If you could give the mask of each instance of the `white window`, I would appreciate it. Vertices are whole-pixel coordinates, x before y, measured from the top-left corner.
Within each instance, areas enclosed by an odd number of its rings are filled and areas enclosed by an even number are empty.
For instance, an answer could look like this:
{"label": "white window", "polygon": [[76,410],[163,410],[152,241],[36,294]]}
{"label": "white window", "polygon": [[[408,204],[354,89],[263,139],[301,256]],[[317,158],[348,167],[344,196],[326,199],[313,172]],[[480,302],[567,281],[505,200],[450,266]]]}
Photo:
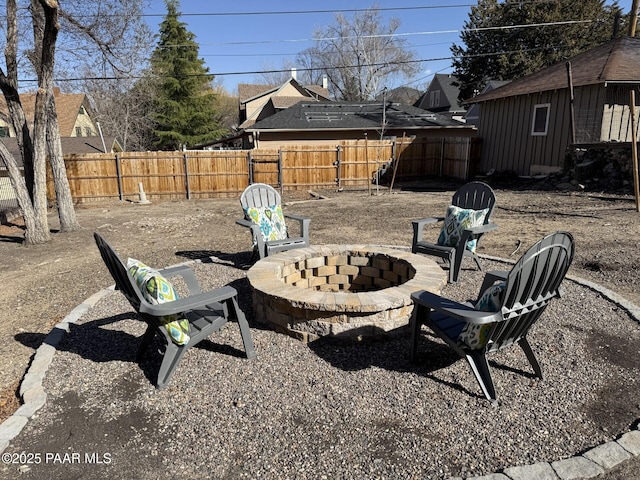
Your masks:
{"label": "white window", "polygon": [[429,107],[436,107],[439,105],[440,101],[440,92],[441,91],[438,90],[430,92],[430,96]]}
{"label": "white window", "polygon": [[546,136],[548,131],[548,127],[550,108],[550,102],[545,104],[538,104],[534,106],[533,115],[532,127],[531,134],[533,136]]}

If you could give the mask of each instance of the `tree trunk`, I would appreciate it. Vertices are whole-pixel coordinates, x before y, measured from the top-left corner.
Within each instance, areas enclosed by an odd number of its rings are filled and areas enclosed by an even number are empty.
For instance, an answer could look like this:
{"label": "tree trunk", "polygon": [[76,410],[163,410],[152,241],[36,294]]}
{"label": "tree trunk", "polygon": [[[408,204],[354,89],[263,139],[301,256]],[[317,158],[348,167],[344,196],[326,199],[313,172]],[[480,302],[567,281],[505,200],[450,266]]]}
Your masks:
{"label": "tree trunk", "polygon": [[24,218],[26,230],[25,235],[25,244],[35,244],[46,243],[50,238],[50,234],[47,221],[46,210],[40,212],[34,208],[27,186],[14,158],[3,143],[0,141],[0,154],[8,170],[10,181],[14,190]]}
{"label": "tree trunk", "polygon": [[18,91],[18,11],[16,0],[6,0],[6,7],[7,22],[6,35],[5,60],[8,73],[0,72],[0,88],[4,95],[9,115],[9,119],[15,132],[18,145],[22,156],[24,176],[31,201],[33,200],[33,148],[29,128],[20,99]]}
{"label": "tree trunk", "polygon": [[56,194],[57,206],[61,229],[62,232],[74,231],[80,229],[75,213],[64,161],[61,144],[54,96],[52,91],[47,91],[47,98],[46,119],[47,125],[47,140],[48,150]]}

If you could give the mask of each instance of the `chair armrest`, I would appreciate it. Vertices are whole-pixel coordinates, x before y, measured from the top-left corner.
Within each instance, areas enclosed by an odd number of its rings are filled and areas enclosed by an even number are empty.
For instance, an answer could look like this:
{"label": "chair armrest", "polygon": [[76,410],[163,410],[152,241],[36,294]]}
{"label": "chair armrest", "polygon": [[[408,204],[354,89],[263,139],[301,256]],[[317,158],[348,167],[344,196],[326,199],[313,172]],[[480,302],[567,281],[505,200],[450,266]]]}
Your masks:
{"label": "chair armrest", "polygon": [[310,224],[311,218],[303,216],[290,214],[284,214],[285,218],[293,220],[299,222],[300,228],[300,235],[302,238],[309,239],[309,234]]}
{"label": "chair armrest", "polygon": [[476,310],[471,306],[451,300],[445,298],[427,291],[423,290],[412,293],[411,297],[415,304],[434,310],[467,323],[480,324],[486,324],[498,322],[503,319],[501,312],[489,312]]}
{"label": "chair armrest", "polygon": [[193,270],[189,267],[185,265],[177,265],[177,266],[166,268],[158,271],[160,274],[167,278],[178,276],[182,277],[186,284],[189,291],[190,295],[200,294],[202,291],[196,278]]}
{"label": "chair armrest", "polygon": [[493,271],[489,271],[485,274],[482,285],[479,291],[479,296],[483,295],[484,292],[491,286],[498,281],[506,281],[509,271],[503,271],[495,270]]}
{"label": "chair armrest", "polygon": [[156,305],[153,305],[145,301],[140,304],[140,312],[158,317],[168,315],[175,315],[199,308],[215,303],[223,302],[232,298],[237,295],[237,291],[232,287],[227,286],[217,289],[182,298],[177,300]]}
{"label": "chair armrest", "polygon": [[246,227],[250,228],[253,223],[251,220],[245,219],[237,219],[236,222],[236,224]]}
{"label": "chair armrest", "polygon": [[300,216],[301,215],[288,214],[284,214],[285,219],[286,218],[289,218],[293,220],[299,221],[303,221],[307,220],[309,221],[311,220],[310,217]]}
{"label": "chair armrest", "polygon": [[260,230],[260,226],[255,223],[249,219],[244,218],[242,219],[237,219],[236,224],[250,229],[254,243],[254,247],[257,248],[261,258],[265,255],[265,242],[263,238],[262,234]]}
{"label": "chair armrest", "polygon": [[444,221],[444,217],[431,217],[412,221],[413,229],[413,245],[423,240],[423,230],[426,225]]}
{"label": "chair armrest", "polygon": [[464,233],[468,231],[471,232],[471,235],[476,235],[485,233],[497,230],[498,229],[498,225],[494,223],[487,223],[489,224],[484,224],[479,226],[471,227],[468,228],[463,230],[463,235],[464,237]]}
{"label": "chair armrest", "polygon": [[472,227],[467,228],[462,230],[460,238],[458,242],[457,247],[460,253],[460,260],[463,253],[464,255],[464,250],[460,250],[460,246],[468,244],[466,243],[471,240],[475,237],[482,234],[492,231],[497,230],[498,226],[493,223],[489,223],[483,225]]}

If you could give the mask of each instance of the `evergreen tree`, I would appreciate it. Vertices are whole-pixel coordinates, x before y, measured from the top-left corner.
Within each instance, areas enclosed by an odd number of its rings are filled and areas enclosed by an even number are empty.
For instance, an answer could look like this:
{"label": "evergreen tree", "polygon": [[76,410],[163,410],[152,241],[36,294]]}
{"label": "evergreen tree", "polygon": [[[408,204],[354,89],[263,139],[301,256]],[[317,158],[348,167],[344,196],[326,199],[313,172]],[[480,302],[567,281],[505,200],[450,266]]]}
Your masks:
{"label": "evergreen tree", "polygon": [[460,91],[459,101],[467,100],[482,90],[489,80],[513,80],[534,72],[604,43],[612,38],[615,14],[619,9],[617,2],[607,6],[602,0],[570,0],[553,2],[545,1],[540,2],[511,0],[500,2],[496,0],[479,0],[477,6],[472,7],[461,35],[463,46],[452,45],[454,75],[458,76]]}
{"label": "evergreen tree", "polygon": [[193,145],[218,138],[224,133],[220,126],[218,110],[216,104],[216,96],[212,87],[213,76],[209,72],[202,59],[198,58],[199,50],[194,34],[188,31],[184,22],[179,21],[179,0],[166,0],[167,14],[160,26],[159,41],[151,59],[152,71],[157,80],[156,96],[153,106],[154,131],[156,148],[163,150],[180,149],[182,145]]}

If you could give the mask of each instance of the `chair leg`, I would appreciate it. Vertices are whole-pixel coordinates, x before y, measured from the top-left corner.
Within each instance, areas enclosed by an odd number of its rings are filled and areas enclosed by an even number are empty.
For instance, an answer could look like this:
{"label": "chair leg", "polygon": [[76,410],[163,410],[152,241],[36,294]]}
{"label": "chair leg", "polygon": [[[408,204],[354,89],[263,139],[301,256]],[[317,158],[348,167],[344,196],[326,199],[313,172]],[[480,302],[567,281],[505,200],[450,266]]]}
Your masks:
{"label": "chair leg", "polygon": [[497,403],[495,390],[485,352],[481,350],[466,351],[466,358],[469,363],[478,382],[486,398],[493,403]]}
{"label": "chair leg", "polygon": [[464,255],[464,251],[461,256],[457,252],[461,249],[457,249],[449,255],[449,278],[448,283],[456,283],[459,275],[462,263],[462,259]]}
{"label": "chair leg", "polygon": [[422,322],[421,320],[425,314],[430,314],[430,309],[427,309],[421,305],[415,305],[410,320],[411,337],[410,358],[414,364],[417,360],[417,350],[420,334]]}
{"label": "chair leg", "polygon": [[247,358],[250,359],[257,357],[254,347],[249,326],[243,311],[239,307],[236,296],[231,298],[233,314],[239,325],[241,335]]}
{"label": "chair leg", "polygon": [[156,329],[153,325],[148,324],[145,332],[139,345],[136,355],[136,361],[140,362],[145,352],[151,344],[155,336]]}
{"label": "chair leg", "polygon": [[160,368],[157,381],[157,388],[162,389],[166,387],[178,366],[189,345],[179,346],[170,341],[167,345]]}
{"label": "chair leg", "polygon": [[477,266],[479,271],[483,272],[484,271],[482,265],[481,265],[479,257],[474,253],[473,255],[472,253],[472,257],[475,262]]}
{"label": "chair leg", "polygon": [[525,338],[521,338],[518,343],[524,352],[532,367],[537,377],[541,379],[543,378],[542,371],[540,366],[527,339]]}

